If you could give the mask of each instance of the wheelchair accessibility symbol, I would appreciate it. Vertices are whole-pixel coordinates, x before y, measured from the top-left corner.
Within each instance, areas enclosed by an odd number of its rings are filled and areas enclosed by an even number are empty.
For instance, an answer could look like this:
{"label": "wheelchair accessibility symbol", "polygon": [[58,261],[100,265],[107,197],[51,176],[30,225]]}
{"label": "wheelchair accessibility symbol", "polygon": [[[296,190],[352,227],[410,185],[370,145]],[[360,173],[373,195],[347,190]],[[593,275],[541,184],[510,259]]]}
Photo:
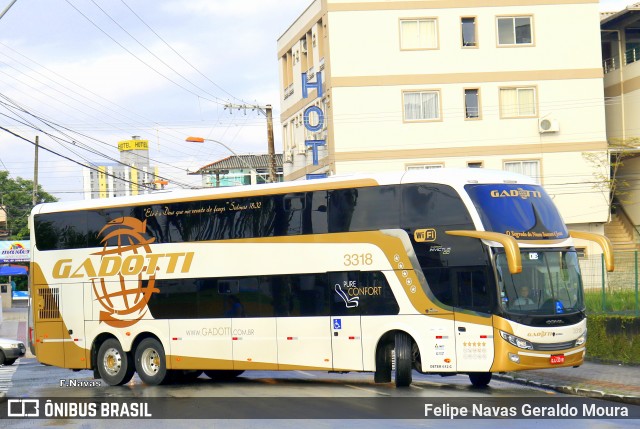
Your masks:
{"label": "wheelchair accessibility symbol", "polygon": [[341,330],[341,319],[333,319],[333,329],[336,330]]}

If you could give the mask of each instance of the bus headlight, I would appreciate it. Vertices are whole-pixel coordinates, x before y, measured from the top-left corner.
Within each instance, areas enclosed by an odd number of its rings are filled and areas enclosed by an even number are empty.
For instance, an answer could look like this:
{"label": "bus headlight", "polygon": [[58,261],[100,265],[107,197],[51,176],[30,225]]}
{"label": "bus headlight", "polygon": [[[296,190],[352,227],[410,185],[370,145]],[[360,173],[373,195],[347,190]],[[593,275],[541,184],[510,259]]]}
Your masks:
{"label": "bus headlight", "polygon": [[585,331],[575,342],[575,347],[580,346],[586,343],[587,336],[587,332]]}
{"label": "bus headlight", "polygon": [[503,339],[513,345],[519,348],[524,349],[532,350],[533,346],[530,342],[526,340],[508,333],[501,331],[500,330],[500,334]]}

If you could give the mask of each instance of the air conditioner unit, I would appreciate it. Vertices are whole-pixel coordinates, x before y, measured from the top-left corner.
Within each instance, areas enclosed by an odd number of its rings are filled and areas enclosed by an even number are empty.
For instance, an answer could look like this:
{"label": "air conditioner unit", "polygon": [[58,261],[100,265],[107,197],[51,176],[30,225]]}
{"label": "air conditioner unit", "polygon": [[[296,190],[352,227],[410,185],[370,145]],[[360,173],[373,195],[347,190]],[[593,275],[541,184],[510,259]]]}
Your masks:
{"label": "air conditioner unit", "polygon": [[559,124],[558,120],[550,118],[543,118],[539,120],[539,133],[545,133],[558,132],[559,130]]}

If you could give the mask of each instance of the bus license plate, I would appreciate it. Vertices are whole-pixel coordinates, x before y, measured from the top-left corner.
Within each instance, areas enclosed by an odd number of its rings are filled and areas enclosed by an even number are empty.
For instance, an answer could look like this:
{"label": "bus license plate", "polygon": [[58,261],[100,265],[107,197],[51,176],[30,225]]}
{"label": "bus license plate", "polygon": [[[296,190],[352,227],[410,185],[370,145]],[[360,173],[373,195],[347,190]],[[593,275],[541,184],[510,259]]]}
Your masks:
{"label": "bus license plate", "polygon": [[565,356],[563,355],[552,355],[550,358],[550,363],[553,364],[561,364],[565,362]]}

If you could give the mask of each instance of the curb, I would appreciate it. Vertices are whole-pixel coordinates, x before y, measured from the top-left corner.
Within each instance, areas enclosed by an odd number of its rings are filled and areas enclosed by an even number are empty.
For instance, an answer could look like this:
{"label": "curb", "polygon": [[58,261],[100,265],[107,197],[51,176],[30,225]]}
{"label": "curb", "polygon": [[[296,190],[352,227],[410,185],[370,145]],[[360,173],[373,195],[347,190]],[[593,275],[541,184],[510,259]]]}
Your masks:
{"label": "curb", "polygon": [[503,374],[494,374],[494,377],[500,380],[545,389],[552,390],[566,394],[590,398],[607,400],[634,405],[640,405],[640,397],[618,394],[609,393],[599,390],[563,385],[563,386],[540,382],[530,379]]}

